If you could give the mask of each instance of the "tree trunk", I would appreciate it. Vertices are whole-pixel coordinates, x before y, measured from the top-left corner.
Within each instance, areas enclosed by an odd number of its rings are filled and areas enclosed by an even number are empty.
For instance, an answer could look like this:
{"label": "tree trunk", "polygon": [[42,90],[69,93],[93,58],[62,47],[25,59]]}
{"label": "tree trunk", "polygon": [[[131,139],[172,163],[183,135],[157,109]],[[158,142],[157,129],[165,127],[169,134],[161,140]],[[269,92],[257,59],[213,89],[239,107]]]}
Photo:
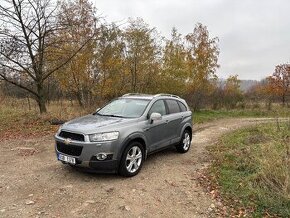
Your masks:
{"label": "tree trunk", "polygon": [[46,99],[44,91],[44,88],[42,83],[38,83],[37,85],[37,89],[38,95],[36,99],[37,102],[39,107],[40,114],[46,113],[47,112],[46,105],[45,106]]}
{"label": "tree trunk", "polygon": [[282,106],[285,107],[285,98],[286,100],[285,96],[287,95],[283,94],[282,97]]}
{"label": "tree trunk", "polygon": [[136,92],[137,80],[137,59],[135,55],[134,56],[134,63],[133,63],[134,65],[135,66],[131,67],[131,88],[130,92],[131,92],[135,93]]}
{"label": "tree trunk", "polygon": [[76,95],[78,103],[80,107],[84,107],[84,102],[83,104],[82,96],[80,92],[76,92]]}
{"label": "tree trunk", "polygon": [[29,107],[29,112],[31,110],[31,106],[29,96],[27,96],[28,105]]}
{"label": "tree trunk", "polygon": [[270,99],[269,98],[266,104],[267,106],[267,110],[269,110],[270,111],[272,107],[272,100]]}
{"label": "tree trunk", "polygon": [[47,112],[46,106],[45,103],[45,99],[41,98],[38,98],[37,101],[39,108],[40,113],[42,114]]}

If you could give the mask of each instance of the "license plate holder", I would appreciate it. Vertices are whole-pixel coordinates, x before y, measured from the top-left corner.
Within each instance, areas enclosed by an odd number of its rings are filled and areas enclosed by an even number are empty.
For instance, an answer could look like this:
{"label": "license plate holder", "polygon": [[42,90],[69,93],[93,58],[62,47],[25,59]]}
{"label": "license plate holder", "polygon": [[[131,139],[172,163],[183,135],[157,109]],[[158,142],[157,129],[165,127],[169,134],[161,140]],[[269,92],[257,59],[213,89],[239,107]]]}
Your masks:
{"label": "license plate holder", "polygon": [[58,154],[58,160],[63,161],[63,162],[75,165],[76,163],[76,158],[68,156],[62,154]]}

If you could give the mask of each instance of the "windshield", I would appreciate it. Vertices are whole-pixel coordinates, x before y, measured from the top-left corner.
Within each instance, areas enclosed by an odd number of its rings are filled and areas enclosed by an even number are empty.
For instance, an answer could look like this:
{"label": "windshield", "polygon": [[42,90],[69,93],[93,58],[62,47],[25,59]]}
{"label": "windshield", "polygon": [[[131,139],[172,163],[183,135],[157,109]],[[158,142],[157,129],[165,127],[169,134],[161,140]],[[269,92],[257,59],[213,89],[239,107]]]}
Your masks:
{"label": "windshield", "polygon": [[104,116],[122,117],[131,118],[136,118],[141,116],[145,110],[149,102],[149,100],[141,99],[137,99],[122,98],[114,100],[98,111],[96,114]]}

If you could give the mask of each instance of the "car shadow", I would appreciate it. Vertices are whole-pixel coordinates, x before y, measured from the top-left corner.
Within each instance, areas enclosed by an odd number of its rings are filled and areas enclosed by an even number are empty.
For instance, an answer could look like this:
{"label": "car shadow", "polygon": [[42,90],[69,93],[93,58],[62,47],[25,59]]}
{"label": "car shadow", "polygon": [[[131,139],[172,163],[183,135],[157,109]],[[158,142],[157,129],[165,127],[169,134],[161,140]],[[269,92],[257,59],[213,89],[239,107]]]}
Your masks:
{"label": "car shadow", "polygon": [[[129,177],[131,178],[123,177],[121,176],[116,173],[112,172],[97,172],[91,171],[85,168],[76,167],[68,166],[70,165],[66,165],[62,168],[67,171],[65,172],[70,174],[70,177],[82,178],[84,181],[92,179],[100,179],[105,181],[118,179],[118,180],[131,179],[136,178],[134,177]],[[155,165],[156,161],[161,158],[166,158],[170,159],[177,154],[175,147],[169,147],[165,149],[155,153],[150,154],[147,158],[145,162],[143,164],[143,168],[147,169],[150,168],[150,165]]]}

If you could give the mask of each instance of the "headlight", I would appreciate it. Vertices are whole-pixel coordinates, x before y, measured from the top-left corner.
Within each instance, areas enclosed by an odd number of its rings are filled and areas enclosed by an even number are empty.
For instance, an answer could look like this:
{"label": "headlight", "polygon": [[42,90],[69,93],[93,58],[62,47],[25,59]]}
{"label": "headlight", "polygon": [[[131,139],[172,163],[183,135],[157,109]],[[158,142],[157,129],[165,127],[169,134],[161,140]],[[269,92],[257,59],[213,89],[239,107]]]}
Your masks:
{"label": "headlight", "polygon": [[98,133],[89,135],[89,138],[91,142],[110,141],[118,139],[119,135],[119,132],[115,131],[114,132]]}

